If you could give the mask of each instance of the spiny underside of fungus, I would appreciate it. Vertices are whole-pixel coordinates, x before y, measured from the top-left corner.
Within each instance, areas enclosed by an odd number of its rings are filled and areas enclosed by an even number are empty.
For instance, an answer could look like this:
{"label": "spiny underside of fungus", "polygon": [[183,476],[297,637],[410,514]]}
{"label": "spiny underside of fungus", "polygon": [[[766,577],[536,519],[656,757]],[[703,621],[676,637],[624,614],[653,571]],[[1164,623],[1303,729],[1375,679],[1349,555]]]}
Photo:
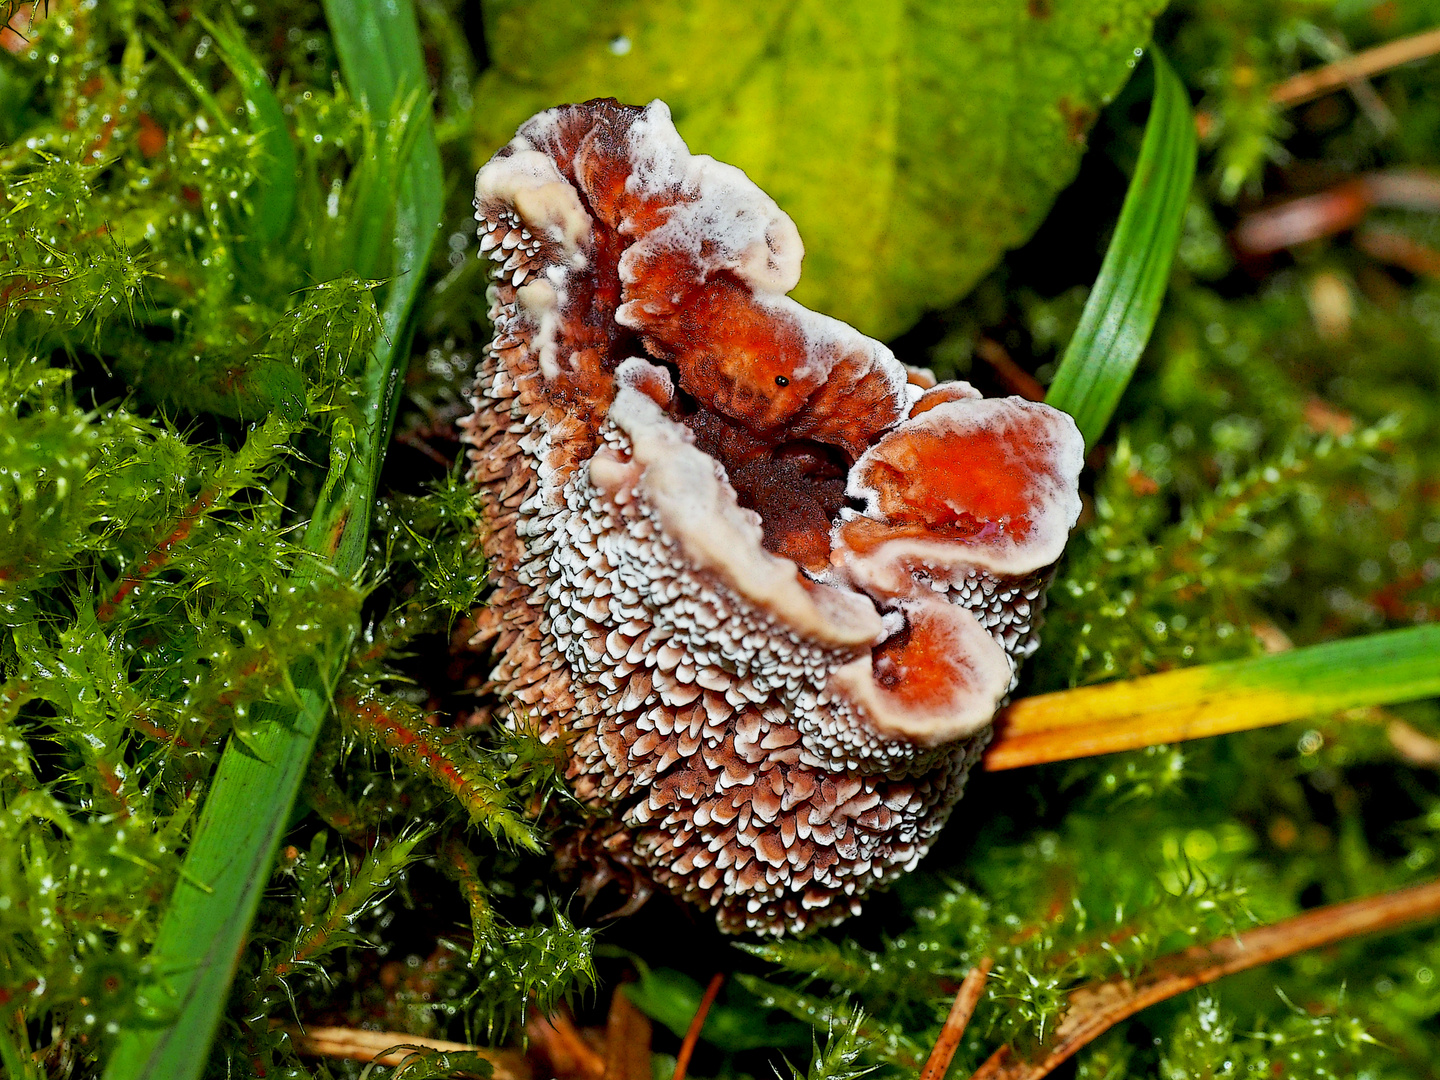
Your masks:
{"label": "spiny underside of fungus", "polygon": [[866,891],[916,866],[955,804],[1021,660],[1034,650],[1042,594],[1078,514],[1082,439],[1066,414],[1019,398],[985,399],[970,386],[904,367],[884,345],[787,297],[799,278],[803,246],[792,220],[738,169],[689,152],[662,101],[643,108],[600,100],[539,113],[478,173],[475,196],[482,253],[498,264],[488,296],[495,335],[480,367],[463,436],[470,445],[470,477],[486,512],[484,548],[494,589],[469,645],[495,654],[492,684],[506,716],[564,744],[568,777],[578,798],[610,812],[605,848],[675,894],[713,912],[722,930],[777,933],[832,923],[857,911]]}

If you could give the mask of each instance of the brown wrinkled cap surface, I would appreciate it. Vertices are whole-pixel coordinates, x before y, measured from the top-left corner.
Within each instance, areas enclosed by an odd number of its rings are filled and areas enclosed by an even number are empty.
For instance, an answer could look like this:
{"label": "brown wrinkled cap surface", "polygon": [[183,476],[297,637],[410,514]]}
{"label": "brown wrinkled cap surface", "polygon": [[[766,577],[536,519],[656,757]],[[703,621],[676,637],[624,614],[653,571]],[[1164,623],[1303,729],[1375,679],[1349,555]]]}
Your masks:
{"label": "brown wrinkled cap surface", "polygon": [[916,865],[954,805],[1021,659],[1032,651],[1044,587],[1079,511],[1080,436],[1067,415],[1019,398],[983,399],[970,387],[908,372],[883,345],[790,300],[804,250],[791,220],[737,169],[688,152],[661,101],[641,109],[604,99],[536,115],[476,177],[482,253],[498,263],[489,297],[495,337],[479,370],[464,434],[472,448],[470,477],[486,511],[485,550],[495,588],[470,645],[495,651],[494,687],[510,717],[567,746],[569,778],[581,799],[612,809],[619,824],[604,841],[615,855],[681,897],[713,910],[722,929],[776,933],[830,923],[858,910],[864,891]]}

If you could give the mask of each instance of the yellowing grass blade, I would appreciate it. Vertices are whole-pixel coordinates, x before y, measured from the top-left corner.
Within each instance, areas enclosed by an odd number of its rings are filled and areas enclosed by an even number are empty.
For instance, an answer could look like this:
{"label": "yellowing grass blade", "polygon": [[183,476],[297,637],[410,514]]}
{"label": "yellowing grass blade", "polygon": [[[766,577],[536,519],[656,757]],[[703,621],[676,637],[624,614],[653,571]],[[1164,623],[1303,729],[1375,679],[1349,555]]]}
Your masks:
{"label": "yellowing grass blade", "polygon": [[1353,707],[1380,705],[1440,695],[1440,625],[1427,625],[1317,645],[1253,659],[1202,666],[1020,699],[1002,711],[996,722],[996,735],[983,760],[986,769],[999,770],[1102,754],[1268,726]]}

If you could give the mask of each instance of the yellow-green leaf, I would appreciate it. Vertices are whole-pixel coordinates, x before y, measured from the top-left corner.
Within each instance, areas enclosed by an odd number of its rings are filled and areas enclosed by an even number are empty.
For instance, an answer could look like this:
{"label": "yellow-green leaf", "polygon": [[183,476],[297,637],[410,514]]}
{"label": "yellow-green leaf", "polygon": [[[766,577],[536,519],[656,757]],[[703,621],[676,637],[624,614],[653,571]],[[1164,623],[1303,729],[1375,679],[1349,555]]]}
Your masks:
{"label": "yellow-green leaf", "polygon": [[1027,240],[1076,170],[1092,120],[1128,78],[1164,0],[807,0],[786,5],[747,0],[701,0],[685,4],[559,0],[497,0],[484,6],[486,39],[492,61],[477,92],[477,164],[508,140],[522,121],[545,107],[607,95],[638,104],[663,97],[692,149],[740,166],[795,219],[806,245],[805,273],[795,295],[802,301],[885,339],[910,327],[922,312],[960,298],[1007,250]]}

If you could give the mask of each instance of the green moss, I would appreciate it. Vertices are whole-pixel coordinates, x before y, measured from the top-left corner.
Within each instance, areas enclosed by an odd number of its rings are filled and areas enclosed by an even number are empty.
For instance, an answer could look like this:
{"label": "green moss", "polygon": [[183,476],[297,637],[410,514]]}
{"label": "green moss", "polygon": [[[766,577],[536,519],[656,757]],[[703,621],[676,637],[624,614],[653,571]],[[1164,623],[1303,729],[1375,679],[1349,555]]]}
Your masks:
{"label": "green moss", "polygon": [[[456,1039],[515,1039],[529,1012],[567,1000],[593,1021],[635,954],[637,1002],[682,1031],[710,974],[734,971],[691,1069],[697,1075],[765,1076],[788,1055],[811,1078],[912,1074],[932,1046],[961,977],[986,954],[996,968],[950,1075],[964,1075],[1006,1038],[1026,1046],[1054,1029],[1065,993],[1082,981],[1135,972],[1163,953],[1304,909],[1433,876],[1440,851],[1440,783],[1431,769],[1396,755],[1393,724],[1440,736],[1434,702],[1009,774],[979,775],[931,859],[857,920],[819,937],[739,950],[657,898],[638,919],[602,922],[611,894],[585,912],[553,865],[578,851],[558,748],[483,724],[483,666],[449,650],[485,585],[452,427],[465,377],[488,333],[468,208],[469,134],[485,121],[467,12],[445,0],[421,4],[449,183],[445,228],[416,321],[415,356],[362,572],[353,579],[322,567],[301,540],[324,484],[333,437],[362,422],[364,358],[385,338],[376,301],[392,269],[384,243],[420,100],[373,103],[347,91],[317,4],[214,0],[199,5],[55,3],[27,47],[0,55],[0,890],[0,1061],[13,1076],[96,1075],[121,1027],[164,1021],[175,1004],[154,992],[149,950],[225,740],[249,740],[262,714],[294,704],[293,672],[315,653],[354,646],[235,985],[210,1067],[213,1075],[359,1076],[362,1065],[302,1060],[271,1020],[360,1024]],[[1165,312],[1114,425],[1090,459],[1086,513],[1051,593],[1043,648],[1024,676],[1029,693],[1434,620],[1440,599],[1440,288],[1367,258],[1342,233],[1260,266],[1236,262],[1223,235],[1262,185],[1293,192],[1312,182],[1274,163],[1304,156],[1329,178],[1372,167],[1434,165],[1440,116],[1432,69],[1402,69],[1375,82],[1396,123],[1387,135],[1339,96],[1324,110],[1276,113],[1262,88],[1323,56],[1317,33],[1361,47],[1434,22],[1425,7],[1212,2],[1172,9],[1158,35],[1213,124]],[[1423,929],[1306,954],[1146,1011],[1081,1054],[1078,1077],[1436,1076],[1440,938]],[[1096,126],[1078,184],[1038,235],[965,300],[896,345],[905,357],[997,387],[970,350],[984,335],[1044,379],[1073,327],[1114,209],[1139,137],[1132,90]],[[1433,245],[1432,219],[1395,211],[1385,223]],[[411,1076],[479,1066],[432,1055]]]}

